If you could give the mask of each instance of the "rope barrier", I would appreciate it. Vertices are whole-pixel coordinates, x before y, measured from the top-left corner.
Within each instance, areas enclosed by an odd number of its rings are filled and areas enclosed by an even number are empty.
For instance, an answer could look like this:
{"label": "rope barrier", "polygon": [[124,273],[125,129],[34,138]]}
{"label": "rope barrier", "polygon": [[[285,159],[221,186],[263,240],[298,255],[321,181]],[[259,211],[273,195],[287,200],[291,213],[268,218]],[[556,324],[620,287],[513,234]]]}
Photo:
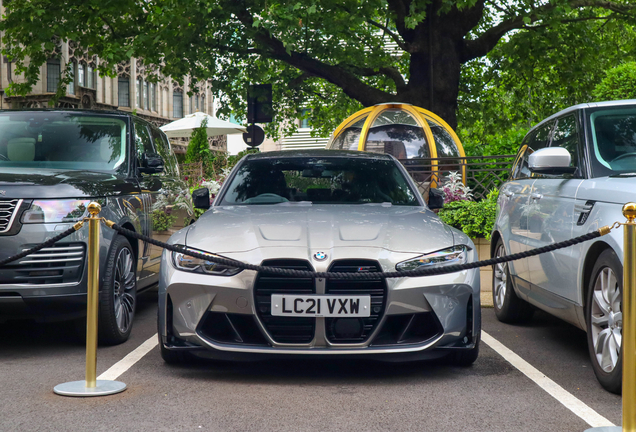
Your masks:
{"label": "rope barrier", "polygon": [[575,245],[607,234],[611,231],[611,227],[603,227],[595,231],[567,240],[531,250],[502,257],[493,258],[486,260],[469,263],[402,271],[358,273],[328,272],[318,272],[254,265],[216,255],[207,255],[212,253],[201,253],[190,250],[183,246],[171,245],[124,228],[110,221],[103,220],[106,225],[123,235],[150,243],[168,250],[221,265],[255,271],[267,274],[281,276],[357,280],[373,280],[391,278],[429,276],[446,274],[503,263],[540,254]]}

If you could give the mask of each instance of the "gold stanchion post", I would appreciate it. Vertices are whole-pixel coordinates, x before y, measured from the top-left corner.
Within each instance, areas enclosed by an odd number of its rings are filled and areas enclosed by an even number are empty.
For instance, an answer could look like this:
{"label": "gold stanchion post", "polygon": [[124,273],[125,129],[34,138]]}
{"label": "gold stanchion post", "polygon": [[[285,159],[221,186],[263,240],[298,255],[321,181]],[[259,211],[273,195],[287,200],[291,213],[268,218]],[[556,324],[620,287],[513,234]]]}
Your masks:
{"label": "gold stanchion post", "polygon": [[636,432],[636,395],[636,318],[634,314],[636,301],[636,203],[628,203],[623,208],[623,213],[627,220],[624,226],[624,254],[623,277],[622,306],[622,353],[623,369],[622,392],[622,409],[623,431]]}
{"label": "gold stanchion post", "polygon": [[101,218],[97,217],[102,209],[99,203],[91,202],[87,208],[90,215],[87,219],[89,224],[88,255],[87,263],[88,267],[87,276],[87,323],[86,346],[86,372],[84,381],[76,381],[60,384],[53,389],[55,393],[66,396],[101,396],[113,394],[125,390],[126,386],[123,382],[96,379],[97,348],[98,310],[99,286],[99,243]]}

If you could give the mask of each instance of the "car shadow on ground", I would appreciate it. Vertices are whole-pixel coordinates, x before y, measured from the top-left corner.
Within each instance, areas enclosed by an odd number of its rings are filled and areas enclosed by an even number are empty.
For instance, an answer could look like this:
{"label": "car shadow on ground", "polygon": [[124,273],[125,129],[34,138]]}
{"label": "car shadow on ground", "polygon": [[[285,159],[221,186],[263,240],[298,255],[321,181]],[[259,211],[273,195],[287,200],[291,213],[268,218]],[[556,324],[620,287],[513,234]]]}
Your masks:
{"label": "car shadow on ground", "polygon": [[[85,317],[74,321],[42,322],[37,322],[33,320],[23,319],[10,320],[0,324],[0,360],[5,355],[15,355],[28,347],[30,355],[45,354],[52,350],[56,351],[74,349],[85,346]],[[136,316],[150,314],[156,318],[157,298],[157,291],[155,287],[138,295]]]}

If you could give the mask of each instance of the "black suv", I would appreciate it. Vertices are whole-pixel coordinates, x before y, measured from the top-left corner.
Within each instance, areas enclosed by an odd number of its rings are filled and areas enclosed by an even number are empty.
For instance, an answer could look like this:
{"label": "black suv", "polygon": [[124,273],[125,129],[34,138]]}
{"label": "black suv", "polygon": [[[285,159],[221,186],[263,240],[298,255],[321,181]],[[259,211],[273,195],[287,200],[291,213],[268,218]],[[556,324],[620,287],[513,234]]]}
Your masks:
{"label": "black suv", "polygon": [[[188,224],[192,218],[192,208],[187,185],[179,179],[177,162],[166,135],[153,125],[133,115],[120,112],[59,110],[0,111],[0,259],[11,256],[40,243],[65,230],[87,215],[86,206],[94,200],[103,205],[100,215],[128,229],[150,236],[167,239],[166,229],[172,224]],[[57,244],[0,268],[0,321],[15,318],[33,318],[40,321],[81,318],[86,313],[87,253],[88,230],[86,226]],[[126,341],[132,328],[137,293],[157,283],[162,250],[147,243],[124,237],[102,225],[100,237],[100,255],[99,334],[101,343],[114,344]],[[180,217],[175,216],[177,208],[182,209]]]}

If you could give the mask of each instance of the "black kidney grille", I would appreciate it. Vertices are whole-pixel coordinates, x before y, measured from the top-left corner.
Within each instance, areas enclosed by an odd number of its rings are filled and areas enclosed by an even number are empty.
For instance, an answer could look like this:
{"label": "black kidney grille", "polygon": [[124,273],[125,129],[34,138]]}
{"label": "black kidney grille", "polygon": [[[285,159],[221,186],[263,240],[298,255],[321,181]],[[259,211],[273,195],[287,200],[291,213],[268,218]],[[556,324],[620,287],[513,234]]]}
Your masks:
{"label": "black kidney grille", "polygon": [[4,267],[0,268],[0,284],[20,284],[39,285],[73,283],[79,282],[82,275],[85,258],[85,247],[83,243],[72,243],[62,244],[58,243],[48,248],[44,248]]}
{"label": "black kidney grille", "polygon": [[[286,317],[276,317],[271,315],[271,294],[315,294],[315,283],[313,278],[283,277],[259,274],[258,273],[254,287],[255,304],[258,316],[273,340],[279,343],[308,343],[313,340],[315,329],[315,318]],[[289,269],[314,271],[309,261],[293,259],[276,259],[263,261],[262,265]]]}
{"label": "black kidney grille", "polygon": [[[373,332],[384,312],[387,288],[384,280],[364,281],[356,281],[328,279],[326,283],[326,293],[336,295],[363,295],[367,294],[371,296],[371,315],[367,318],[326,318],[326,338],[333,343],[360,343],[366,341]],[[363,272],[378,272],[382,270],[378,262],[371,260],[349,259],[347,260],[339,260],[332,263],[328,271],[352,273]],[[339,328],[351,328],[352,325],[354,329],[360,328],[360,332],[354,336],[350,334],[339,334]]]}

